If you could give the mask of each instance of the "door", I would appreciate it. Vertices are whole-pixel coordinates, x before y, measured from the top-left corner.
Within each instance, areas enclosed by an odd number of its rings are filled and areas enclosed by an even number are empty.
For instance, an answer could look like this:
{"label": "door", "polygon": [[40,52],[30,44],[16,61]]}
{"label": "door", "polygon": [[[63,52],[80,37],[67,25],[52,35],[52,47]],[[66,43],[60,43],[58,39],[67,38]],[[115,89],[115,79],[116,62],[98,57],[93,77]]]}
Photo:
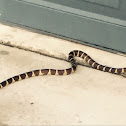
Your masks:
{"label": "door", "polygon": [[42,32],[55,36],[70,40],[88,45],[106,50],[117,52],[121,52],[126,53],[126,18],[126,0],[0,0],[0,19],[1,21],[10,23],[25,27],[26,28],[35,29],[39,31],[37,32]]}

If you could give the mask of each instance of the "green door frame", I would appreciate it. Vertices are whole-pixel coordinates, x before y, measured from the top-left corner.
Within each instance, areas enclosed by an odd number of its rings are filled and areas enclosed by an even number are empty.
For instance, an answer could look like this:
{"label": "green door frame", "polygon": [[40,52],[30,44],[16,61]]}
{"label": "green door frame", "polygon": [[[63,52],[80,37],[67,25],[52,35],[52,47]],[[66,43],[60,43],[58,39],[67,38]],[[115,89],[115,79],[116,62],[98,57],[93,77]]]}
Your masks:
{"label": "green door frame", "polygon": [[39,32],[50,34],[50,35],[59,37],[70,40],[88,45],[106,50],[106,49],[110,51],[117,51],[121,52],[126,53],[126,21],[101,15],[70,7],[58,4],[52,2],[48,2],[43,0],[1,0],[0,3],[0,21],[18,25],[23,27],[37,30]]}

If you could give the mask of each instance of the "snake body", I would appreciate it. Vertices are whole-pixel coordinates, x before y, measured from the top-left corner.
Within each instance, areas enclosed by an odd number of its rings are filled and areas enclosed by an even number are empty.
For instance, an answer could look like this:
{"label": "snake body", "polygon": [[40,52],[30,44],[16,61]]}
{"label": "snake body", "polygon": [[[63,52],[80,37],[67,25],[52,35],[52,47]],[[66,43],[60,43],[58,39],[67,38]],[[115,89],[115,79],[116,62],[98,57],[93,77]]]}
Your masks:
{"label": "snake body", "polygon": [[72,67],[67,69],[58,70],[54,69],[43,69],[35,70],[20,74],[21,75],[17,75],[6,80],[0,83],[0,88],[2,88],[15,82],[26,79],[32,77],[36,76],[49,75],[68,75],[74,72],[75,72],[76,68],[77,68],[77,64],[75,59],[73,58],[75,57],[79,57],[83,58],[85,62],[93,68],[99,70],[106,72],[110,72],[109,73],[124,75],[123,74],[125,75],[126,71],[126,68],[114,68],[102,65],[93,60],[92,58],[85,53],[81,51],[77,50],[74,50],[70,52],[68,58],[69,62],[70,62]]}

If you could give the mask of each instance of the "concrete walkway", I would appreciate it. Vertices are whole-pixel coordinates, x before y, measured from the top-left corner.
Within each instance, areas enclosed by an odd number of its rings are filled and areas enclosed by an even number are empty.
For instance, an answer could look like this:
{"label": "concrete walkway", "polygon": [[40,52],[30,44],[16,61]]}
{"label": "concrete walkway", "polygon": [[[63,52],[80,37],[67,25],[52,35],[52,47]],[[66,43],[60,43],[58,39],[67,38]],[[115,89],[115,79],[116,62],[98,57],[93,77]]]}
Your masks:
{"label": "concrete walkway", "polygon": [[[103,72],[79,65],[75,73],[67,76],[42,76],[24,80],[13,84],[0,90],[0,125],[9,125],[7,126],[16,125],[126,125],[126,79],[121,76],[111,74]],[[84,51],[90,55],[94,59],[100,63],[115,67],[126,67],[126,57],[117,55],[96,49],[82,45],[51,37],[34,33],[16,28],[14,28],[0,24],[0,42],[4,44],[8,44],[29,50],[40,52],[44,54],[66,60],[69,52],[74,49],[78,49]],[[25,51],[17,48],[0,45],[0,82],[10,77],[14,76],[18,74],[32,70],[41,68],[45,68],[64,69],[70,67],[70,63],[63,60],[60,60],[35,53],[29,51]],[[80,60],[81,64],[83,62]]]}

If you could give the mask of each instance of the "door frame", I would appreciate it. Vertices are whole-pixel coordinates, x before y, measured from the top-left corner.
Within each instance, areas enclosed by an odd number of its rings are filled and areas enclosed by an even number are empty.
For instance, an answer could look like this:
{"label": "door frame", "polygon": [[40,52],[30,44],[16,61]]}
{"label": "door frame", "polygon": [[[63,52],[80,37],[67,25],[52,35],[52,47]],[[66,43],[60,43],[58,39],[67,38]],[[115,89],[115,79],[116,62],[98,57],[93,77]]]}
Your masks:
{"label": "door frame", "polygon": [[38,32],[47,34],[65,39],[98,48],[106,50],[113,52],[121,52],[126,53],[126,21],[114,18],[101,15],[73,8],[42,0],[1,0],[0,5],[0,21],[5,23],[6,22],[12,25],[16,25],[30,29],[35,30]]}

